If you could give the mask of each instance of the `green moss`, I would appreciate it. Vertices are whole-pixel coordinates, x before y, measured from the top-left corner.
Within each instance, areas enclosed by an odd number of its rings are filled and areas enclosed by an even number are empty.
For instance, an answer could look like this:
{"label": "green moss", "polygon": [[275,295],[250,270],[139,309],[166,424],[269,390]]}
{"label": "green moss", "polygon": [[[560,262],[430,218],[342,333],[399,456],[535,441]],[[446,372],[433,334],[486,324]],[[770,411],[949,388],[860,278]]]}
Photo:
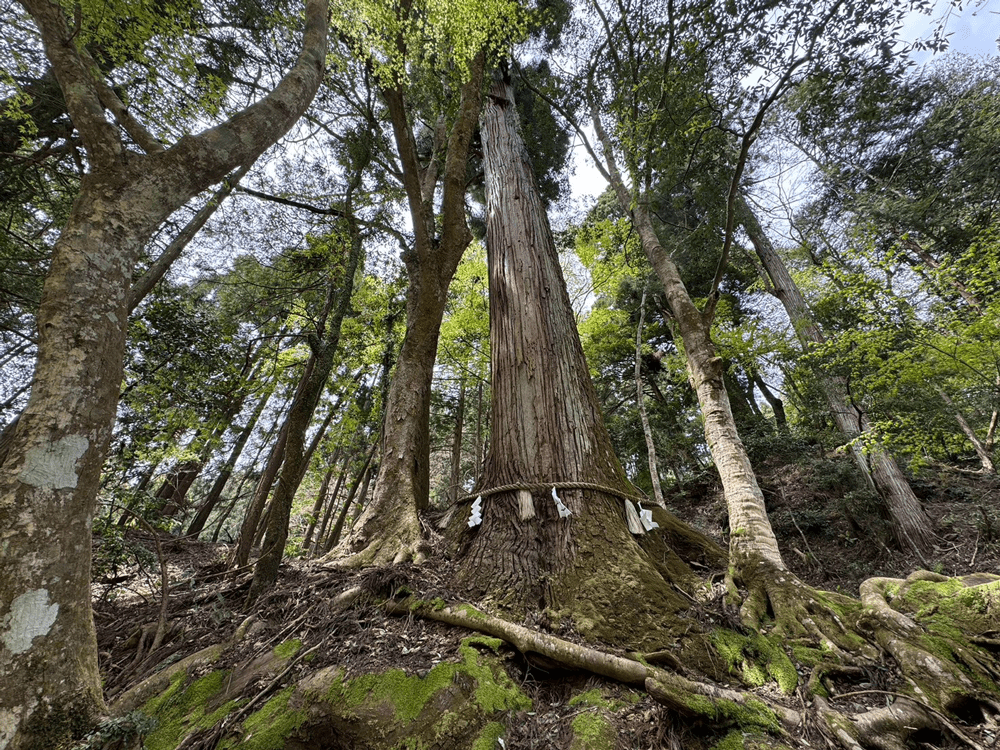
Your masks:
{"label": "green moss", "polygon": [[813,648],[798,644],[794,644],[791,648],[793,660],[797,663],[809,667],[814,667],[823,662],[827,656],[827,652],[821,649]]}
{"label": "green moss", "polygon": [[282,659],[289,659],[295,656],[302,647],[302,641],[299,639],[291,639],[275,647],[273,650],[275,656]]}
{"label": "green moss", "polygon": [[698,695],[691,695],[685,700],[686,706],[694,713],[717,724],[737,726],[744,729],[756,728],[776,734],[782,731],[776,715],[761,701],[750,699],[743,704],[723,699],[713,699]]}
{"label": "green moss", "polygon": [[573,739],[570,750],[611,750],[615,744],[615,732],[610,722],[603,716],[595,712],[588,712],[577,715],[572,721]]}
{"label": "green moss", "polygon": [[487,620],[486,615],[470,605],[466,604],[462,604],[456,607],[456,610],[464,614],[471,619],[476,620]]}
{"label": "green moss", "polygon": [[569,699],[568,706],[576,706],[600,708],[615,712],[622,708],[635,704],[640,700],[639,696],[631,692],[626,693],[623,699],[605,697],[603,691],[599,688],[595,688],[578,694]]}
{"label": "green moss", "polygon": [[498,740],[505,734],[505,727],[498,722],[489,722],[481,731],[472,744],[471,750],[495,750],[499,747]]}
{"label": "green moss", "polygon": [[149,750],[172,750],[178,746],[183,738],[193,730],[211,728],[237,707],[238,702],[233,699],[209,712],[210,703],[223,689],[228,672],[220,669],[188,684],[186,672],[178,672],[164,692],[148,701],[141,709],[142,713],[154,717],[157,721],[157,727],[145,740],[145,747]]}
{"label": "green moss", "polygon": [[287,737],[305,722],[306,716],[305,712],[289,708],[289,700],[295,689],[295,686],[289,686],[275,695],[258,710],[247,717],[243,723],[243,734],[239,741],[238,747],[242,750],[280,750],[285,747]]}
{"label": "green moss", "polygon": [[781,647],[770,639],[756,632],[746,636],[726,629],[719,629],[713,632],[712,639],[716,649],[725,662],[731,673],[740,674],[746,684],[756,687],[762,686],[772,679],[776,682],[783,693],[791,694],[797,686],[798,678],[794,665]]}
{"label": "green moss", "polygon": [[739,731],[734,730],[729,732],[724,738],[712,746],[711,750],[744,750],[745,744],[743,734]]}
{"label": "green moss", "polygon": [[462,662],[438,664],[423,677],[411,676],[398,669],[376,675],[362,675],[346,682],[334,682],[326,698],[332,701],[344,700],[349,708],[355,708],[363,704],[389,703],[393,708],[397,721],[408,723],[417,718],[427,703],[434,695],[450,686],[459,672],[472,677],[476,684],[472,698],[476,706],[487,713],[505,710],[527,710],[531,708],[531,701],[499,666],[485,662],[474,646],[480,645],[496,650],[503,643],[498,639],[477,636],[464,640],[459,648]]}

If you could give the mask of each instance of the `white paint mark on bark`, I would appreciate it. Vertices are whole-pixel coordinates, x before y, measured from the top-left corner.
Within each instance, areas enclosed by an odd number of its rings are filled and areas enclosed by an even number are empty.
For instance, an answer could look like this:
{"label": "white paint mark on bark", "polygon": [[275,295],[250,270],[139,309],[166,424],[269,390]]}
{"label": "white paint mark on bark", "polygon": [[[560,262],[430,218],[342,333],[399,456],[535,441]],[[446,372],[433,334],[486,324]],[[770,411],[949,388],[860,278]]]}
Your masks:
{"label": "white paint mark on bark", "polygon": [[17,723],[17,714],[13,711],[5,709],[0,709],[0,750],[5,750],[13,739]]}
{"label": "white paint mark on bark", "polygon": [[89,446],[89,441],[83,436],[76,435],[63,437],[52,443],[34,447],[27,451],[24,464],[19,476],[20,482],[42,489],[73,489],[77,484],[76,462],[82,456]]}
{"label": "white paint mark on bark", "polygon": [[44,589],[37,589],[22,594],[13,601],[10,608],[2,623],[4,629],[0,636],[6,648],[14,654],[20,654],[30,649],[34,637],[47,635],[56,619],[59,608],[58,603],[49,604],[49,592]]}

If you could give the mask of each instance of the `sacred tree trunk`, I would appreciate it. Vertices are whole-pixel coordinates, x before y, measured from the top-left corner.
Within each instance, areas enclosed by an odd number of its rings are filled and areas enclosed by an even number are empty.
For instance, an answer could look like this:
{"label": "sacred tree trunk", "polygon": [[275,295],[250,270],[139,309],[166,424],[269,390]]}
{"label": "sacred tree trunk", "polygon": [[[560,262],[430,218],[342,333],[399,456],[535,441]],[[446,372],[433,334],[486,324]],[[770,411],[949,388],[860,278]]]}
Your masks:
{"label": "sacred tree trunk", "polygon": [[[637,500],[614,453],[590,377],[546,216],[521,138],[510,83],[494,82],[487,98],[481,124],[486,179],[492,383],[492,436],[482,476],[475,491],[482,500],[461,503],[451,526],[459,527],[460,583],[476,594],[515,610],[547,608],[557,616],[570,617],[583,634],[620,643],[668,638],[684,604],[664,579],[682,575],[683,564],[672,570],[649,557],[628,529],[627,506]],[[480,515],[481,525],[468,526]]]}
{"label": "sacred tree trunk", "polygon": [[[928,550],[934,536],[929,520],[895,460],[882,448],[875,446],[866,455],[862,446],[854,442],[851,446],[852,456],[869,485],[884,501],[892,522],[893,531],[900,545],[909,548],[919,555]],[[823,343],[825,338],[814,320],[803,296],[751,210],[742,202],[742,222],[772,285],[772,292],[782,303],[797,335],[804,348]],[[840,432],[849,442],[869,430],[869,423],[863,411],[848,407],[847,387],[842,378],[818,373],[821,386],[827,399],[831,414]]]}

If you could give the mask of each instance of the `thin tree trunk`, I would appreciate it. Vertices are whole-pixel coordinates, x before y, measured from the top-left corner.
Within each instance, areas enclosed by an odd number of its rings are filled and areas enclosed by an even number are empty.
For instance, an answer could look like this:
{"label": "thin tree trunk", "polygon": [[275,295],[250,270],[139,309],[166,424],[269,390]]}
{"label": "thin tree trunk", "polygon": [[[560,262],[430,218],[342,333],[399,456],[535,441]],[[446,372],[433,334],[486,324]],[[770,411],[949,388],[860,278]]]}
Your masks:
{"label": "thin tree trunk", "polygon": [[345,521],[351,506],[354,501],[357,490],[362,481],[368,474],[370,463],[376,451],[377,444],[373,444],[366,455],[365,461],[360,472],[358,473],[354,482],[351,486],[335,525],[325,543],[324,549],[328,551],[337,545],[340,539]]}
{"label": "thin tree trunk", "polygon": [[246,445],[274,389],[269,389],[267,393],[261,397],[241,432],[213,484],[186,532],[188,536],[198,535],[204,528],[211,513],[221,497],[227,483],[232,474],[236,464]]}
{"label": "thin tree trunk", "polygon": [[754,375],[752,380],[771,407],[775,417],[775,422],[779,432],[784,434],[788,434],[788,428],[787,419],[782,399],[772,392],[764,380],[758,375]]}
{"label": "thin tree trunk", "polygon": [[462,445],[465,409],[466,384],[464,375],[461,375],[459,397],[456,411],[451,458],[451,471],[449,489],[449,500],[454,503],[458,498],[461,486],[461,467]]}
{"label": "thin tree trunk", "polygon": [[477,403],[475,459],[474,483],[478,484],[482,472],[483,452],[483,432],[484,420],[483,397],[483,383],[481,379],[477,385]]}
{"label": "thin tree trunk", "polygon": [[342,469],[339,473],[332,493],[330,493],[323,516],[323,521],[314,542],[314,554],[318,554],[325,549],[324,541],[326,540],[330,520],[338,506],[337,501],[344,484],[346,482],[350,465],[356,455],[353,451],[345,455]]}
{"label": "thin tree trunk", "polygon": [[338,447],[324,476],[317,494],[304,537],[302,546],[307,552],[310,548],[311,542],[323,511],[330,483],[335,472],[335,466],[342,448]]}
{"label": "thin tree trunk", "polygon": [[[930,521],[894,459],[883,449],[877,446],[870,448],[867,457],[856,437],[870,430],[866,414],[858,410],[848,408],[847,386],[842,379],[818,374],[833,418],[840,432],[852,443],[851,448],[855,461],[872,488],[883,498],[892,521],[894,534],[901,545],[909,548],[919,556],[929,548],[934,536]],[[764,233],[752,211],[744,202],[742,206],[743,224],[772,284],[774,295],[781,301],[804,348],[823,343],[825,338],[816,324],[802,295],[781,259]]]}
{"label": "thin tree trunk", "polygon": [[315,355],[311,355],[305,367],[289,406],[289,410],[271,450],[263,472],[259,478],[252,498],[248,506],[237,538],[237,542],[232,557],[232,568],[242,568],[248,564],[251,550],[263,515],[268,498],[284,459],[291,415],[297,404],[303,399],[307,384],[315,365]]}
{"label": "thin tree trunk", "polygon": [[647,450],[647,460],[655,502],[662,507],[665,507],[658,469],[658,462],[652,433],[645,404],[641,372],[641,353],[647,291],[644,286],[641,299],[639,319],[637,324],[636,335],[634,375],[635,380],[637,404]]}
{"label": "thin tree trunk", "polygon": [[981,462],[982,471],[987,474],[996,474],[996,468],[992,459],[982,442],[978,438],[975,432],[967,422],[962,414],[955,406],[952,400],[942,388],[936,387],[935,389],[943,400],[952,410],[954,416],[962,431],[973,445],[975,451]]}
{"label": "thin tree trunk", "polygon": [[253,163],[247,163],[240,167],[231,175],[224,180],[222,185],[213,195],[195,214],[142,275],[133,284],[129,294],[128,308],[130,315],[162,278],[172,264],[215,212],[249,170]]}
{"label": "thin tree trunk", "polygon": [[355,172],[347,192],[345,215],[348,239],[345,243],[343,262],[338,279],[330,281],[325,306],[314,340],[310,342],[314,352],[315,365],[309,378],[302,397],[294,402],[289,414],[286,453],[279,483],[274,495],[260,557],[257,562],[247,601],[252,602],[276,582],[288,535],[291,510],[294,498],[306,469],[304,443],[306,431],[332,372],[340,339],[342,323],[348,311],[363,250],[362,237],[353,217],[352,197],[371,158],[371,152],[354,166]]}
{"label": "thin tree trunk", "polygon": [[630,213],[645,253],[663,286],[671,314],[683,341],[689,378],[702,410],[706,438],[722,483],[728,509],[731,532],[730,550],[739,571],[751,569],[749,563],[760,562],[776,570],[786,570],[766,511],[764,499],[737,430],[724,384],[722,359],[718,357],[710,335],[711,324],[696,307],[682,281],[678,269],[659,242],[643,195],[636,202],[625,185],[614,159],[612,143],[603,126],[599,112],[594,108],[591,113],[594,125],[605,154],[607,171],[622,210]]}

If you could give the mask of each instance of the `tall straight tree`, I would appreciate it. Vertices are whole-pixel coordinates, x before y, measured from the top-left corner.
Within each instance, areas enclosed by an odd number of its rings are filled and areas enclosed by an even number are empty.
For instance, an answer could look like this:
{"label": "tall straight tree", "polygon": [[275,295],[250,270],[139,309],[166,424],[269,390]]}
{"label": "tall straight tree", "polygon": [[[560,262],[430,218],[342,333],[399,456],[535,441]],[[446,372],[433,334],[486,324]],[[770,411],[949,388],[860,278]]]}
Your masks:
{"label": "tall straight tree", "polygon": [[104,708],[90,600],[91,524],[95,510],[100,473],[110,439],[122,375],[130,283],[141,252],[158,226],[177,208],[237,168],[252,162],[295,123],[315,94],[323,75],[327,33],[327,0],[307,0],[304,48],[295,65],[267,96],[218,125],[165,148],[120,101],[85,50],[74,23],[60,4],[46,0],[24,0],[87,154],[88,171],[55,247],[38,314],[38,351],[30,398],[12,435],[0,472],[0,742],[8,750],[56,747],[86,731]]}
{"label": "tall straight tree", "polygon": [[[634,493],[615,454],[589,374],[551,232],[521,136],[510,82],[495,80],[484,105],[481,129],[486,176],[492,388],[492,437],[476,492],[481,493],[482,528],[464,529],[459,580],[473,590],[516,610],[528,607],[547,607],[573,615],[577,625],[586,635],[619,641],[654,622],[664,625],[685,605],[667,583],[687,567],[668,551],[656,561],[646,553],[629,531],[627,504],[634,502]],[[468,515],[457,514],[456,524],[464,526]],[[666,557],[680,563],[672,571]],[[653,626],[651,638],[662,637]]]}

